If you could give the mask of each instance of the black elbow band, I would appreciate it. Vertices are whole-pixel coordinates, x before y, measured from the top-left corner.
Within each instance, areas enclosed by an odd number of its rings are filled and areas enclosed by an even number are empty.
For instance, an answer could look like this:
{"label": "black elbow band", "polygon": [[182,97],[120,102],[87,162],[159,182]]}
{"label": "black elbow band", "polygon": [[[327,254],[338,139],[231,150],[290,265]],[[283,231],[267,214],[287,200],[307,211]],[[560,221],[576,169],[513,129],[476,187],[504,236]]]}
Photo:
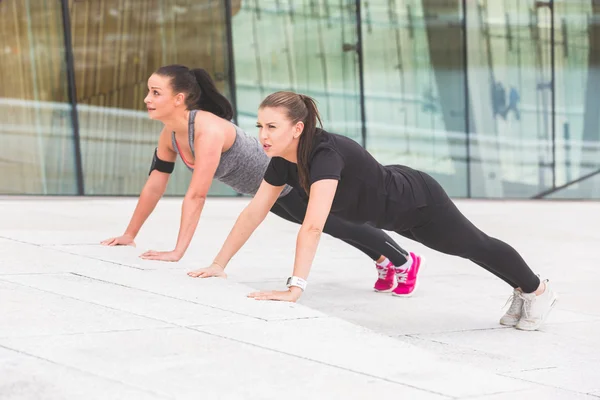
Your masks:
{"label": "black elbow band", "polygon": [[157,149],[155,149],[155,150],[150,169],[149,174],[150,175],[153,170],[157,170],[160,172],[171,174],[173,172],[175,163],[174,162],[170,162],[164,161],[158,158],[157,153]]}

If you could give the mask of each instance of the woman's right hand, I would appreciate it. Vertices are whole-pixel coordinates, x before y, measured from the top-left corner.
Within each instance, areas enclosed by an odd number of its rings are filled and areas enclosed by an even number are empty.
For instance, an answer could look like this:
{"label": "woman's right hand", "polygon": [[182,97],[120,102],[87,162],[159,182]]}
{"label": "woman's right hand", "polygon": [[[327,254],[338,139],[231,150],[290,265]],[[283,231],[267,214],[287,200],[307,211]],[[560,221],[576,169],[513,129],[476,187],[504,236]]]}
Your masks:
{"label": "woman's right hand", "polygon": [[187,273],[190,277],[198,278],[205,278],[214,277],[227,278],[227,274],[225,273],[223,268],[217,264],[212,263],[209,267],[203,268],[198,269]]}
{"label": "woman's right hand", "polygon": [[102,245],[109,246],[114,246],[121,245],[137,247],[132,236],[127,235],[122,235],[122,236],[110,238],[105,240],[101,242]]}

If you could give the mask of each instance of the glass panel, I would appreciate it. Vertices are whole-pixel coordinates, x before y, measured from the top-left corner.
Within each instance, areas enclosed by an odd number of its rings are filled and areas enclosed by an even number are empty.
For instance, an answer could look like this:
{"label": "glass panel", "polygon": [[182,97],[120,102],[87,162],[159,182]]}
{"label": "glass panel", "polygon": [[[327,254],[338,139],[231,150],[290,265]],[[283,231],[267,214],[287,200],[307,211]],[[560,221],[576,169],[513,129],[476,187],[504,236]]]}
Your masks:
{"label": "glass panel", "polygon": [[44,2],[25,0],[0,0],[0,142],[0,194],[77,194],[73,135],[66,72],[62,14],[60,1]]}
{"label": "glass panel", "polygon": [[533,0],[488,0],[480,2],[468,2],[467,14],[468,46],[468,70],[469,92],[472,106],[470,116],[472,197],[529,197],[553,186],[552,118],[551,51],[551,9],[544,2]]}
{"label": "glass panel", "polygon": [[454,0],[363,0],[361,21],[363,33],[367,135],[367,149],[383,164],[404,164],[427,172],[436,177],[451,196],[467,196],[467,171],[466,142],[464,50],[462,1]]}
{"label": "glass panel", "polygon": [[[556,97],[556,174],[557,186],[565,184],[600,169],[600,99],[598,95],[600,91],[600,3],[590,0],[574,2],[555,2],[555,11]],[[595,178],[559,192],[561,196],[572,195],[577,198],[597,197],[599,178]]]}
{"label": "glass panel", "polygon": [[562,189],[556,191],[544,197],[546,199],[565,199],[588,200],[600,200],[600,173],[592,174],[590,176],[576,183],[574,183]]}
{"label": "glass panel", "polygon": [[322,114],[325,129],[335,133],[342,134],[361,142],[361,123],[358,80],[357,54],[353,46],[357,44],[356,27],[356,3],[352,0],[333,1],[317,0],[256,0],[242,2],[240,10],[233,18],[237,99],[240,126],[248,132],[255,132],[256,116],[258,105],[268,94],[280,90],[291,90],[314,97]]}
{"label": "glass panel", "polygon": [[[227,68],[227,46],[224,2],[219,0],[99,0],[95,1],[71,1],[70,6],[81,133],[82,158],[85,176],[86,194],[138,195],[147,178],[153,153],[162,124],[148,118],[143,100],[146,94],[147,80],[154,70],[163,65],[177,63],[207,69],[223,93],[229,95]],[[168,189],[168,194],[183,194],[187,189],[191,175],[179,160]],[[235,194],[232,190],[215,181],[209,194]]]}

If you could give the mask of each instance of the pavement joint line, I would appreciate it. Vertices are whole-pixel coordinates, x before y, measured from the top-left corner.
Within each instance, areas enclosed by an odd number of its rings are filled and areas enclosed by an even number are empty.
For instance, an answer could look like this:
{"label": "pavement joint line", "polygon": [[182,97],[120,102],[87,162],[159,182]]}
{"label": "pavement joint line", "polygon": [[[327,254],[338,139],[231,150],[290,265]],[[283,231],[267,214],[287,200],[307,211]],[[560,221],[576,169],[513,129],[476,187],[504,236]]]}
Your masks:
{"label": "pavement joint line", "polygon": [[[19,339],[36,339],[50,337],[57,337],[87,335],[98,335],[116,333],[141,332],[146,331],[178,329],[183,329],[219,338],[220,339],[229,341],[294,358],[301,359],[313,363],[324,365],[335,369],[342,370],[352,373],[403,386],[438,395],[451,399],[457,399],[457,397],[452,396],[439,392],[433,391],[416,386],[356,370],[307,357],[303,357],[298,355],[266,347],[249,342],[201,330],[202,326],[188,326],[173,324],[173,326],[165,327],[145,328],[101,331],[75,332],[56,334],[38,335],[19,337]],[[12,351],[46,361],[58,365],[96,376],[136,388],[136,387],[129,384],[99,375],[89,371],[81,370],[75,367],[64,364],[16,349],[12,348],[0,343],[0,347]],[[13,337],[0,337],[0,340],[5,339],[16,339]],[[156,393],[148,391],[149,393],[156,394]],[[269,323],[267,320],[263,322]]]}
{"label": "pavement joint line", "polygon": [[[68,274],[108,284],[118,286],[137,291],[175,300],[181,301],[206,307],[211,309],[265,322],[290,321],[290,320],[309,319],[329,318],[329,316],[322,317],[320,316],[292,318],[283,318],[270,320],[268,319],[245,314],[240,312],[230,310],[209,305],[202,303],[167,295],[129,286],[122,284],[88,276],[73,272],[66,272],[62,273],[57,273],[52,275],[66,275]],[[0,282],[4,282],[21,286],[47,293],[49,293],[74,300],[94,305],[121,312],[127,313],[141,317],[163,322],[177,326],[184,327],[171,322],[148,316],[139,314],[113,307],[107,305],[89,301],[48,290],[9,280],[5,278],[11,275],[0,275]]]}
{"label": "pavement joint line", "polygon": [[457,397],[428,389],[397,381],[388,378],[382,377],[368,373],[337,365],[307,357],[300,356],[295,354],[271,348],[245,341],[202,330],[201,327],[194,327],[190,326],[185,328],[187,329],[194,330],[212,336],[240,343],[265,350],[312,362],[345,371],[357,374],[379,380],[399,385],[442,396],[451,399],[459,399]]}
{"label": "pavement joint line", "polygon": [[155,396],[167,399],[175,399],[165,394],[155,392],[147,389],[143,387],[140,387],[111,378],[72,366],[60,363],[40,356],[16,349],[0,344],[0,348],[2,348],[16,353],[22,355],[44,361],[68,369],[96,378],[98,378],[115,383],[151,394]]}
{"label": "pavement joint line", "polygon": [[16,239],[9,237],[4,236],[0,236],[0,239],[4,239],[10,241],[16,242],[24,244],[32,245],[38,247],[42,247],[42,245],[35,243],[27,242],[22,240]]}
{"label": "pavement joint line", "polygon": [[54,333],[34,335],[20,336],[0,336],[0,340],[25,339],[35,339],[55,337],[65,337],[72,336],[91,335],[100,334],[121,333],[136,332],[149,331],[175,329],[186,328],[182,326],[173,325],[175,326],[140,328],[120,329],[104,330],[100,330],[80,332],[72,332]]}
{"label": "pavement joint line", "polygon": [[49,247],[44,247],[50,250],[81,257],[98,261],[108,263],[125,267],[138,270],[145,271],[158,270],[155,268],[144,268],[132,266],[127,264],[121,263],[115,261],[107,260],[95,257],[67,251],[64,249],[53,248]]}
{"label": "pavement joint line", "polygon": [[129,265],[109,260],[105,260],[100,258],[95,257],[72,252],[50,246],[34,243],[24,241],[12,238],[9,238],[4,236],[0,236],[0,239],[4,239],[15,242],[35,246],[41,248],[59,252],[72,255],[97,261],[104,262],[116,265],[122,266],[133,269],[146,271],[149,270],[158,270],[155,268],[142,268]]}
{"label": "pavement joint line", "polygon": [[48,248],[59,246],[97,246],[100,244],[96,243],[53,243],[49,244],[45,244],[41,246],[46,247],[50,247]]}
{"label": "pavement joint line", "polygon": [[588,395],[588,393],[577,391],[562,387],[552,385],[540,382],[534,381],[520,377],[508,376],[506,372],[501,372],[503,373],[498,373],[498,375],[509,378],[511,378],[525,382],[530,383],[548,388],[556,389],[569,392],[571,393],[575,393],[581,395]]}
{"label": "pavement joint line", "polygon": [[[557,366],[548,366],[546,367],[539,367],[535,368],[523,369],[519,370],[519,372],[526,372],[544,370],[548,370],[560,368]],[[508,373],[508,371],[506,372],[502,372],[504,373]]]}
{"label": "pavement joint line", "polygon": [[82,274],[74,272],[70,272],[70,274],[81,277],[112,285],[119,286],[129,289],[151,294],[162,297],[199,305],[216,310],[222,311],[234,314],[263,321],[268,322],[268,320],[264,318],[257,317],[226,309],[186,299],[184,299],[169,295],[155,292],[122,284],[115,282],[108,281],[103,279],[92,277]]}
{"label": "pavement joint line", "polygon": [[[436,335],[443,334],[460,333],[471,332],[486,331],[503,330],[514,329],[514,328],[503,326],[499,327],[485,328],[475,328],[459,330],[443,331],[430,332],[420,333],[416,333],[404,334],[396,335],[396,337],[406,336],[421,335]],[[542,330],[538,332],[543,332]]]}
{"label": "pavement joint line", "polygon": [[7,277],[14,276],[25,276],[34,275],[32,276],[41,275],[60,275],[71,272],[69,271],[58,271],[56,272],[32,272],[12,273],[0,273],[0,277],[5,276],[9,276]]}
{"label": "pavement joint line", "polygon": [[521,389],[504,391],[500,391],[483,395],[478,394],[460,397],[459,399],[462,400],[475,399],[479,400],[480,399],[484,399],[489,396],[493,396],[501,394],[509,394],[514,393],[515,395],[526,391],[531,389],[529,388],[525,389]]}
{"label": "pavement joint line", "polygon": [[175,326],[180,326],[176,324],[168,321],[162,320],[158,318],[142,315],[132,312],[120,309],[103,304],[98,303],[85,300],[75,297],[56,292],[51,290],[43,289],[18,282],[14,282],[9,280],[1,279],[0,277],[0,282],[4,282],[28,288],[34,290],[55,295],[61,297],[73,300],[80,302],[97,306],[108,309],[125,313],[152,320],[169,324]]}
{"label": "pavement joint line", "polygon": [[[62,297],[97,306],[145,318],[178,326],[177,324],[157,318],[139,314],[113,307],[107,305],[89,301],[48,290],[29,285],[0,278],[0,282],[5,282],[29,288],[35,290],[56,295]],[[143,292],[159,296],[204,306],[204,304],[161,294],[139,289],[116,283],[93,278],[75,273],[68,273],[70,274],[94,280]],[[238,312],[207,306],[206,307],[233,314],[268,322],[268,320],[262,318],[250,316]]]}
{"label": "pavement joint line", "polygon": [[[504,371],[502,372],[492,372],[498,375],[504,377],[523,381],[528,383],[532,383],[538,385],[555,389],[563,390],[579,394],[588,394],[585,393],[546,384],[521,378],[508,375],[509,371]],[[454,345],[436,340],[418,337],[418,335],[408,334],[410,335],[402,335],[402,336],[425,340],[447,346],[454,346]],[[557,369],[556,365],[551,367],[544,367],[521,370],[518,372],[524,372],[540,370]],[[487,352],[462,346],[457,346],[469,350],[480,353],[487,353]],[[491,329],[497,329],[496,327]],[[478,397],[477,395],[472,397]]]}

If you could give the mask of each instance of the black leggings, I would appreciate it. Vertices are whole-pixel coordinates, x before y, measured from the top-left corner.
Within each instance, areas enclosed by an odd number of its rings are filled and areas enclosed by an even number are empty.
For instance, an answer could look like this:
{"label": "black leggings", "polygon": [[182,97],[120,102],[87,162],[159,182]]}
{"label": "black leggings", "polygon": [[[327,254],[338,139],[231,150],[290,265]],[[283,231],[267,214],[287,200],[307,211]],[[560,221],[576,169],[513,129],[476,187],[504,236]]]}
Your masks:
{"label": "black leggings", "polygon": [[421,173],[433,200],[430,205],[416,209],[415,213],[414,226],[409,229],[396,230],[400,235],[421,243],[440,252],[465,258],[470,260],[503,280],[514,288],[519,287],[526,293],[534,292],[538,288],[540,281],[516,250],[505,242],[489,236],[472,224],[458,209],[438,183],[427,174]]}
{"label": "black leggings", "polygon": [[[324,227],[323,232],[341,240],[363,252],[375,261],[382,255],[386,257],[396,266],[400,266],[406,263],[408,252],[399,246],[391,237],[381,230],[366,224],[361,225],[352,223],[330,214],[327,219]],[[308,204],[306,200],[301,196],[298,190],[292,189],[288,194],[278,199],[270,211],[282,218],[297,224],[302,224],[305,216]]]}

